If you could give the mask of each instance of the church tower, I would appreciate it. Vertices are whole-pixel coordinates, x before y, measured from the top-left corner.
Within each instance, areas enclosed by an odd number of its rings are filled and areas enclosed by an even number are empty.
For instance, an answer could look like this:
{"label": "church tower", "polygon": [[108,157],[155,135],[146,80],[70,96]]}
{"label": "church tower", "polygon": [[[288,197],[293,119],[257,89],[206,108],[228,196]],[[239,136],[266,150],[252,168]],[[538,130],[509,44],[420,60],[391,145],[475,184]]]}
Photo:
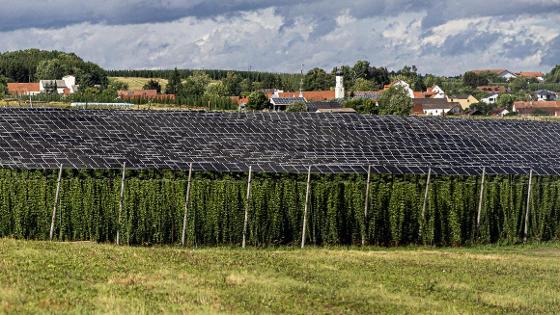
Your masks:
{"label": "church tower", "polygon": [[342,99],[345,97],[344,82],[343,75],[341,71],[337,68],[336,73],[336,78],[335,97],[337,99]]}

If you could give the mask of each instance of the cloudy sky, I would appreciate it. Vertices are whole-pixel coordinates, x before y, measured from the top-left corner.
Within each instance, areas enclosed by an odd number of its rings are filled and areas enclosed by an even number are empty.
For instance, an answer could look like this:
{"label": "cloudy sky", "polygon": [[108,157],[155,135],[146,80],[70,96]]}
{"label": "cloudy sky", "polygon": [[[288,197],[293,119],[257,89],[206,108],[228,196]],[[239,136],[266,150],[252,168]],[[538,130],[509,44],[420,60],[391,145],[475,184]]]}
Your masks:
{"label": "cloudy sky", "polygon": [[373,65],[397,69],[406,64],[416,64],[421,72],[451,75],[475,68],[506,68],[516,71],[540,70],[548,72],[555,64],[560,64],[560,0],[353,0],[343,1],[321,0],[119,0],[0,0],[0,51],[29,48],[54,49],[73,52],[108,69],[168,68],[205,68],[252,69],[285,72],[297,72],[303,63],[307,69],[318,66],[328,69],[341,64],[352,64],[359,59],[369,60]]}

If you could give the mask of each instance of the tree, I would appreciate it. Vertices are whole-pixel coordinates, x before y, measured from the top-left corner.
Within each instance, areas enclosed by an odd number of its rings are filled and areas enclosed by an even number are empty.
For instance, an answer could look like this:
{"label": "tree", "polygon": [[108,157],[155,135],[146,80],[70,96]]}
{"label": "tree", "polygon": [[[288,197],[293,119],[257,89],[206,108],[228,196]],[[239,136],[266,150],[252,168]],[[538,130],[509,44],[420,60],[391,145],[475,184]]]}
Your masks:
{"label": "tree", "polygon": [[436,85],[438,85],[438,86],[442,84],[442,79],[439,77],[434,76],[434,75],[429,74],[425,76],[423,80],[426,87],[432,87]]}
{"label": "tree", "polygon": [[248,103],[246,105],[248,109],[255,110],[261,110],[266,108],[269,106],[269,102],[268,98],[264,93],[260,92],[253,92],[249,95],[248,99]]}
{"label": "tree", "polygon": [[370,79],[370,64],[368,61],[362,60],[358,60],[352,68],[353,75],[355,80],[361,79],[365,79],[366,80]]}
{"label": "tree", "polygon": [[517,77],[510,82],[510,85],[509,85],[512,91],[517,92],[523,90],[527,90],[528,88],[528,82],[525,78],[521,77]]}
{"label": "tree", "polygon": [[412,108],[412,100],[407,94],[405,90],[400,86],[394,85],[382,94],[379,99],[380,109],[380,114],[389,115],[410,115]]}
{"label": "tree", "polygon": [[229,71],[226,76],[222,81],[226,91],[226,95],[233,96],[238,96],[240,95],[242,91],[241,86],[241,81],[240,77],[233,72]]}
{"label": "tree", "polygon": [[463,76],[463,83],[468,86],[469,86],[474,89],[475,88],[479,86],[487,85],[489,80],[485,77],[469,71],[470,72],[466,72]]}
{"label": "tree", "polygon": [[50,60],[44,60],[40,62],[37,67],[36,73],[35,77],[39,80],[53,80],[60,79],[65,75],[69,74],[70,70],[67,66],[63,65],[59,59],[52,59]]}
{"label": "tree", "polygon": [[560,65],[556,65],[545,77],[547,82],[552,83],[560,83]]}
{"label": "tree", "polygon": [[498,97],[497,102],[496,102],[498,107],[503,108],[507,108],[505,109],[511,110],[514,102],[515,102],[516,98],[514,95],[508,94],[500,94]]}
{"label": "tree", "polygon": [[478,111],[479,112],[483,115],[489,115],[492,110],[496,109],[496,104],[488,104],[484,102],[481,101],[481,102],[469,105],[469,109]]}
{"label": "tree", "polygon": [[206,89],[205,94],[209,95],[220,96],[224,96],[228,95],[228,93],[226,88],[224,84],[220,81],[218,82],[209,84]]}
{"label": "tree", "polygon": [[4,76],[0,75],[0,97],[4,97],[3,96],[8,94],[8,90],[7,86],[9,79]]}
{"label": "tree", "polygon": [[111,79],[109,83],[108,88],[116,91],[121,90],[128,90],[129,88],[129,87],[128,83],[114,79]]}
{"label": "tree", "polygon": [[370,69],[370,77],[371,79],[377,86],[382,87],[386,84],[390,84],[390,79],[389,72],[386,68],[382,67],[378,68],[372,67]]}
{"label": "tree", "polygon": [[76,77],[78,85],[80,85],[80,88],[85,88],[90,87],[99,86],[103,88],[107,87],[109,82],[107,76],[106,72],[102,68],[97,65],[90,62],[85,62],[76,72]]}
{"label": "tree", "polygon": [[181,90],[181,94],[185,96],[201,96],[206,92],[206,88],[210,81],[210,77],[205,72],[197,71],[190,76],[186,79],[183,85],[183,89]]}
{"label": "tree", "polygon": [[246,93],[246,95],[251,94],[249,93],[253,91],[253,87],[252,82],[250,79],[246,78],[241,81],[240,86],[241,92],[242,94]]}
{"label": "tree", "polygon": [[351,108],[355,110],[359,113],[366,114],[378,114],[379,112],[379,108],[374,100],[361,98],[357,98],[357,99],[346,100],[342,107],[349,108]]}
{"label": "tree", "polygon": [[330,75],[320,68],[314,68],[307,73],[304,77],[303,85],[305,90],[329,90],[334,84],[334,78]]}
{"label": "tree", "polygon": [[162,89],[160,83],[157,81],[153,79],[150,79],[143,87],[142,89],[145,90],[156,90],[158,94],[160,94]]}
{"label": "tree", "polygon": [[291,104],[287,107],[286,111],[289,112],[306,112],[307,110],[307,108],[305,104],[300,102],[296,102],[298,103]]}
{"label": "tree", "polygon": [[353,87],[353,91],[368,91],[373,90],[374,87],[372,82],[366,79],[362,78],[358,78],[355,82]]}
{"label": "tree", "polygon": [[166,93],[169,94],[178,94],[179,92],[182,88],[182,84],[180,74],[177,68],[175,68],[169,77],[167,86],[166,87]]}

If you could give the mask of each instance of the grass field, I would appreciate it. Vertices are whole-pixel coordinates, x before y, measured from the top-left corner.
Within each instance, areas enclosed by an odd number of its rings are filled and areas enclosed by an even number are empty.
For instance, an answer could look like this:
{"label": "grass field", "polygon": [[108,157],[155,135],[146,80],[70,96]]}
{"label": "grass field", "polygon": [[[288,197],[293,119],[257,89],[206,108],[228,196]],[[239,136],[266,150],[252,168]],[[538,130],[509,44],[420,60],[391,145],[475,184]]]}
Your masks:
{"label": "grass field", "polygon": [[444,313],[478,314],[483,313],[560,313],[560,244],[531,245],[515,247],[483,247],[471,249],[444,249],[422,248],[390,249],[375,248],[363,249],[262,249],[214,248],[200,249],[119,247],[92,243],[56,243],[21,241],[2,239],[0,243],[0,313],[114,313],[118,314],[189,313],[296,313],[300,314]]}
{"label": "grass field", "polygon": [[[128,84],[129,88],[129,90],[142,90],[144,85],[150,80],[153,80],[150,78],[128,77],[109,77],[109,80],[119,81]],[[153,79],[154,80],[159,82],[162,88],[162,91],[164,91],[168,81],[167,79],[154,78]]]}

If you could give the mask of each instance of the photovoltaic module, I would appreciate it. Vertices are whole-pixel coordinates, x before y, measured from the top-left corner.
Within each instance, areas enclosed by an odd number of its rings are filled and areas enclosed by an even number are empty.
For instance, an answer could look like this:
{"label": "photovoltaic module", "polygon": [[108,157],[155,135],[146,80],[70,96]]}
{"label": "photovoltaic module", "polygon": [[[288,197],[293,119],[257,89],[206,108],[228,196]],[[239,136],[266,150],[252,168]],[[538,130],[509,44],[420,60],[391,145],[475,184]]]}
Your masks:
{"label": "photovoltaic module", "polygon": [[195,171],[232,172],[246,172],[251,165],[254,172],[287,173],[305,173],[310,165],[315,173],[365,173],[370,165],[374,173],[407,174],[426,174],[431,167],[433,174],[448,175],[479,175],[485,166],[487,174],[527,174],[531,168],[538,175],[560,175],[560,124],[552,122],[515,120],[482,120],[430,117],[405,117],[326,113],[253,112],[247,113],[171,111],[26,109],[1,108],[0,113],[0,167],[26,169],[55,169],[61,164],[66,168],[85,169],[114,169],[122,167],[123,161],[130,169],[187,169],[192,162]]}

